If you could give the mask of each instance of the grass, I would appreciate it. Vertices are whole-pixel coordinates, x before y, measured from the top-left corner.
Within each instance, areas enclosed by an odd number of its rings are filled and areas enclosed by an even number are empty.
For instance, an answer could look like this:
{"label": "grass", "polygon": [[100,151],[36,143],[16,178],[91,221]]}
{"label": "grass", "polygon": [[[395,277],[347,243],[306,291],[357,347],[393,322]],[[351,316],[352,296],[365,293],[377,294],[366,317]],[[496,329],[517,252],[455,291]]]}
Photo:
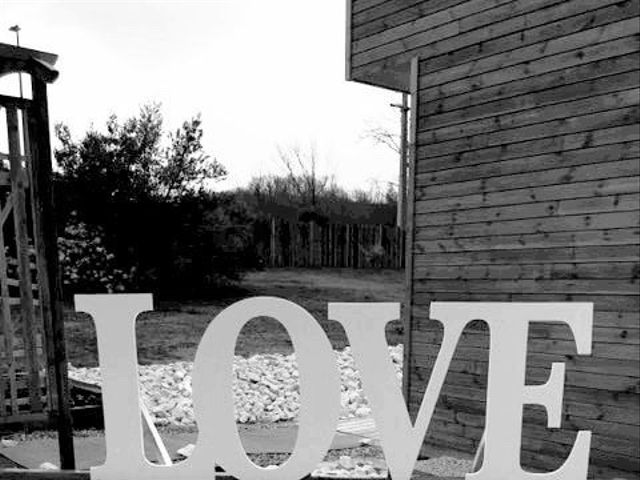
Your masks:
{"label": "grass", "polygon": [[[273,269],[260,272],[249,273],[238,290],[207,301],[159,301],[155,306],[155,311],[141,315],[137,322],[138,355],[140,364],[168,363],[179,361],[193,361],[199,341],[211,320],[223,309],[236,301],[253,296],[275,296],[290,300],[304,307],[318,320],[328,336],[334,348],[341,349],[347,345],[347,339],[341,326],[335,322],[327,321],[327,302],[402,302],[404,295],[402,272],[390,270],[312,269]],[[250,321],[243,329],[236,347],[236,353],[245,356],[261,353],[291,353],[293,349],[291,341],[284,328],[275,320],[268,318],[261,318]],[[93,367],[98,365],[95,332],[92,321],[85,315],[68,310],[65,317],[66,338],[69,361],[75,366]],[[387,329],[387,337],[391,345],[402,342],[402,329],[399,322],[392,322]]]}

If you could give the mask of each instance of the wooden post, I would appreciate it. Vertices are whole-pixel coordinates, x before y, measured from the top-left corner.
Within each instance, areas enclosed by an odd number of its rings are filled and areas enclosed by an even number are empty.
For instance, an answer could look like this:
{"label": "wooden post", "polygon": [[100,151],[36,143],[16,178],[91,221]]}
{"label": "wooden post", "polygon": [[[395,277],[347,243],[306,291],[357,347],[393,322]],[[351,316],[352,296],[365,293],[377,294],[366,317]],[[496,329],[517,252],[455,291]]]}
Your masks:
{"label": "wooden post", "polygon": [[31,141],[32,161],[30,170],[32,176],[31,183],[35,224],[35,239],[41,296],[40,300],[47,342],[49,377],[56,381],[51,387],[55,389],[56,408],[52,414],[57,427],[61,469],[73,470],[75,466],[75,457],[73,445],[73,435],[64,332],[64,320],[62,306],[62,284],[59,272],[54,200],[52,184],[52,171],[47,92],[45,82],[32,75],[33,106],[29,114],[29,129],[32,135]]}
{"label": "wooden post", "polygon": [[293,222],[289,222],[290,236],[290,250],[291,258],[290,267],[297,267],[297,239],[296,224]]}
{"label": "wooden post", "polygon": [[345,227],[344,232],[343,251],[344,263],[343,267],[348,268],[349,266],[349,230],[350,226],[347,224]]}
{"label": "wooden post", "polygon": [[361,229],[359,224],[354,224],[353,227],[352,234],[353,264],[353,268],[358,268],[360,264],[359,261],[359,238]]}
{"label": "wooden post", "polygon": [[398,228],[406,229],[407,213],[407,167],[408,145],[408,114],[409,110],[408,103],[408,93],[402,93],[401,120],[400,156],[399,165],[399,182],[397,206],[398,206],[397,221]]}
{"label": "wooden post", "polygon": [[347,262],[346,267],[350,268],[353,266],[352,259],[351,239],[352,233],[352,225],[347,223],[345,235],[346,254]]}
{"label": "wooden post", "polygon": [[329,244],[328,251],[328,266],[333,267],[335,266],[334,263],[335,248],[334,247],[334,225],[329,223],[327,227],[328,229],[328,246]]}
{"label": "wooden post", "polygon": [[362,268],[364,264],[364,258],[363,251],[362,247],[364,243],[364,239],[365,227],[363,224],[358,224],[358,234],[356,239],[356,243],[358,262],[358,268]]}
{"label": "wooden post", "polygon": [[337,241],[337,227],[336,223],[331,225],[332,241],[332,267],[337,267],[337,256],[338,252]]}
{"label": "wooden post", "polygon": [[276,244],[276,222],[275,217],[271,217],[270,227],[270,267],[277,267]]}
{"label": "wooden post", "polygon": [[376,244],[380,246],[383,256],[380,262],[380,268],[387,268],[388,254],[389,249],[387,247],[383,234],[383,230],[382,225],[378,225],[376,229],[377,230],[376,234],[377,240]]}
{"label": "wooden post", "polygon": [[324,246],[326,245],[325,240],[325,229],[319,223],[317,226],[318,235],[317,236],[317,263],[316,261],[318,267],[322,267],[324,263],[324,251],[325,253]]}
{"label": "wooden post", "polygon": [[311,221],[313,222],[309,222],[309,243],[308,241],[309,249],[309,267],[315,267],[315,257],[314,253],[315,241],[315,222]]}
{"label": "wooden post", "polygon": [[411,102],[412,107],[411,138],[411,153],[409,163],[409,176],[407,202],[408,210],[405,237],[405,302],[403,312],[404,335],[403,368],[403,391],[406,404],[410,406],[411,380],[413,361],[413,331],[414,327],[413,298],[413,260],[415,210],[415,184],[417,156],[415,146],[415,140],[417,129],[418,77],[419,71],[419,57],[414,57],[411,62]]}
{"label": "wooden post", "polygon": [[321,226],[322,236],[323,240],[322,245],[322,250],[323,250],[321,267],[329,266],[329,262],[330,242],[329,228],[326,224]]}

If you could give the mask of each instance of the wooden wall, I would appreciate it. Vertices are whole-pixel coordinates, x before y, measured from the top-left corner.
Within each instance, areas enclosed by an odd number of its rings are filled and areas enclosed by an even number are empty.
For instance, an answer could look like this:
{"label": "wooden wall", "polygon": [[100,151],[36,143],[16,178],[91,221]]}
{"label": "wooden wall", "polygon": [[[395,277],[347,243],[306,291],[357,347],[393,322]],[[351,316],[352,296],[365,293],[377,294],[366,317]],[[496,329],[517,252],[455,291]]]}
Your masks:
{"label": "wooden wall", "polygon": [[[568,455],[578,429],[593,430],[591,478],[640,478],[640,337],[639,292],[640,258],[639,139],[639,0],[352,0],[349,13],[348,73],[352,80],[408,91],[410,58],[419,56],[415,104],[415,158],[411,304],[412,308],[411,364],[408,382],[412,411],[419,405],[442,334],[427,321],[430,301],[591,301],[596,305],[593,357],[578,357],[567,328],[553,325],[538,326],[531,330],[528,378],[533,382],[546,382],[552,361],[568,362],[563,429],[548,430],[543,410],[527,407],[522,463],[542,469],[558,468]],[[482,323],[469,326],[454,359],[428,440],[439,445],[474,451],[483,430],[488,338]]]}

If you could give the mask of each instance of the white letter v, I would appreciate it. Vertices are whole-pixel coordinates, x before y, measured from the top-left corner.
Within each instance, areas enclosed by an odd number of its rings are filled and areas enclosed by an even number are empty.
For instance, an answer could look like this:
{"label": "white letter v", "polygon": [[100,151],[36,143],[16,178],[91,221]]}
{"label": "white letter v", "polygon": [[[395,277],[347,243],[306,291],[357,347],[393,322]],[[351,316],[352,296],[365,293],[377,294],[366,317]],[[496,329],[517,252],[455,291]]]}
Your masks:
{"label": "white letter v", "polygon": [[449,319],[445,325],[443,341],[414,426],[411,421],[389,354],[385,334],[385,327],[387,323],[400,317],[400,303],[333,303],[328,306],[328,319],[339,322],[345,329],[352,349],[356,364],[360,372],[364,391],[371,405],[373,416],[380,434],[381,445],[393,480],[410,480],[412,472],[429,425],[442,387],[459,338],[468,321],[461,319]]}

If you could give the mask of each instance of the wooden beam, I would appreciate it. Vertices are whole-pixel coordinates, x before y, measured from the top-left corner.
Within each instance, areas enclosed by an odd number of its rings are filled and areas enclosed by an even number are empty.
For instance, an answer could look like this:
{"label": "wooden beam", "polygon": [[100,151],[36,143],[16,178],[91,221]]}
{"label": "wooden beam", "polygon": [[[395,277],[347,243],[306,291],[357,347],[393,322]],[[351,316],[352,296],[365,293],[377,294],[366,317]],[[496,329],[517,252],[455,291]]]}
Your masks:
{"label": "wooden beam", "polygon": [[[41,412],[36,414],[21,414],[5,416],[4,417],[0,416],[0,426],[8,426],[7,430],[10,430],[20,423],[20,428],[24,428],[27,424],[31,427],[42,427],[43,431],[49,423],[48,414],[45,412]],[[1,474],[0,472],[0,478],[3,478]]]}
{"label": "wooden beam", "polygon": [[40,289],[40,299],[45,331],[48,369],[48,377],[55,394],[55,407],[53,418],[57,425],[61,467],[70,470],[75,469],[75,457],[73,443],[73,435],[64,328],[64,319],[62,307],[62,284],[59,272],[54,200],[52,185],[52,158],[49,131],[49,121],[46,81],[32,76],[32,88],[34,104],[28,113],[28,123],[31,134],[30,143],[32,161],[30,169],[34,219],[35,241]]}
{"label": "wooden beam", "polygon": [[8,107],[15,108],[24,109],[28,108],[31,104],[31,100],[22,98],[12,97],[13,96],[0,95],[0,107]]}
{"label": "wooden beam", "polygon": [[31,58],[27,60],[8,58],[0,56],[0,77],[10,74],[23,72],[48,83],[54,82],[57,78],[59,74],[50,64],[37,59]]}
{"label": "wooden beam", "polygon": [[354,0],[346,0],[346,27],[345,38],[346,42],[345,55],[345,79],[349,82],[352,78],[352,44],[353,40],[352,31],[352,25],[353,13],[352,9]]}
{"label": "wooden beam", "polygon": [[408,117],[410,109],[408,104],[409,100],[409,95],[405,93],[402,94],[401,115],[400,155],[399,168],[399,182],[397,202],[397,226],[404,231],[406,225],[407,213],[406,207],[407,201],[406,185],[407,181],[407,166],[408,144]]}
{"label": "wooden beam", "polygon": [[0,470],[0,477],[4,480],[90,480],[90,475],[89,471],[66,471],[44,470],[3,469],[5,470]]}
{"label": "wooden beam", "polygon": [[[4,469],[0,469],[0,477],[4,480],[90,480],[90,471],[39,470]],[[215,480],[236,480],[232,476],[215,472]],[[214,472],[212,467],[211,478],[214,479]],[[319,480],[329,477],[315,477]]]}
{"label": "wooden beam", "polygon": [[48,83],[55,81],[58,76],[58,72],[54,68],[55,63],[57,62],[58,56],[54,54],[0,43],[0,77],[7,74],[22,72],[27,73]]}
{"label": "wooden beam", "polygon": [[55,65],[58,59],[58,55],[51,53],[16,46],[8,44],[0,43],[0,58],[5,58],[23,60],[28,60],[32,58],[45,62],[52,66]]}
{"label": "wooden beam", "polygon": [[405,302],[403,315],[404,333],[404,348],[403,391],[407,405],[410,406],[411,383],[411,368],[414,360],[412,352],[413,334],[414,329],[413,312],[414,253],[413,249],[415,241],[415,204],[417,151],[415,147],[415,143],[417,136],[418,98],[419,57],[412,58],[410,79],[411,85],[411,126],[409,143],[410,149],[408,160],[408,166],[409,172],[407,186],[407,195],[406,200],[407,204],[405,242]]}

